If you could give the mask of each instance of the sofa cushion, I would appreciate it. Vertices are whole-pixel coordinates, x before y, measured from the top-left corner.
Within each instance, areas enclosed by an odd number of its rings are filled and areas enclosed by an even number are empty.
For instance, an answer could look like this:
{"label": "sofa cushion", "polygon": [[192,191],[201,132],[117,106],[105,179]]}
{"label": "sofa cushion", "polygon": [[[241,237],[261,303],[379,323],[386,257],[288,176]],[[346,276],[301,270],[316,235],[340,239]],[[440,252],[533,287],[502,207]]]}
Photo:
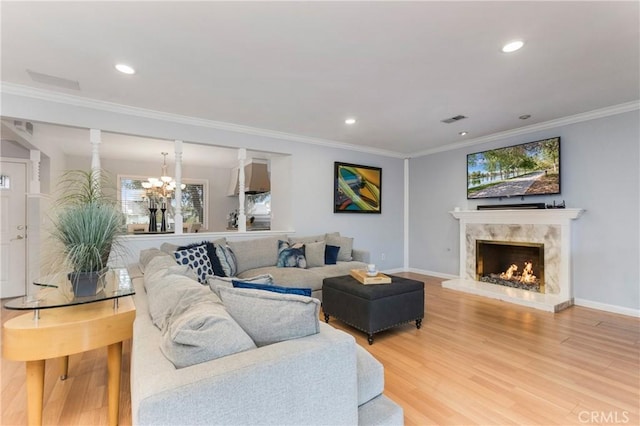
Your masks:
{"label": "sofa cushion", "polygon": [[174,244],[166,242],[165,242],[161,244],[160,249],[162,251],[170,255],[173,255],[173,251],[174,253],[179,247],[179,245]]}
{"label": "sofa cushion", "polygon": [[220,287],[220,295],[224,305],[231,315],[253,340],[258,347],[282,341],[311,335],[319,332],[319,312],[320,302],[316,299],[304,296],[274,293],[265,291],[246,289]]}
{"label": "sofa cushion", "polygon": [[354,239],[349,237],[345,237],[333,234],[327,234],[326,240],[326,244],[340,247],[337,260],[342,261],[351,261],[352,257],[353,241]]}
{"label": "sofa cushion", "polygon": [[358,406],[362,405],[381,394],[384,389],[384,369],[382,364],[377,360],[366,350],[361,345],[356,345],[357,365],[358,402]]}
{"label": "sofa cushion", "polygon": [[[233,287],[233,277],[225,277],[211,276],[213,277],[208,277],[207,282],[210,288],[215,294],[219,296],[219,287],[225,287],[229,288]],[[272,275],[268,274],[263,274],[252,277],[242,278],[242,281],[250,283],[254,283],[266,285],[274,283]]]}
{"label": "sofa cushion", "polygon": [[196,281],[181,275],[166,275],[157,279],[153,286],[147,288],[149,313],[153,323],[161,330],[165,330],[168,323],[169,319],[176,309],[182,309],[192,303],[207,297],[209,295],[216,296]]}
{"label": "sofa cushion", "polygon": [[324,262],[327,265],[333,265],[337,263],[338,258],[338,254],[340,250],[340,247],[331,245],[325,245]]}
{"label": "sofa cushion", "polygon": [[144,272],[146,267],[150,261],[155,257],[160,256],[164,256],[167,254],[157,248],[152,248],[148,249],[140,250],[139,261],[139,265],[142,272]]}
{"label": "sofa cushion", "polygon": [[303,243],[298,243],[290,245],[288,241],[278,240],[278,254],[276,266],[279,267],[293,267],[306,268],[305,247]]}
{"label": "sofa cushion", "polygon": [[222,268],[224,272],[224,276],[231,277],[237,275],[237,262],[234,254],[232,250],[227,246],[220,244],[214,244],[217,258],[219,259]]}
{"label": "sofa cushion", "polygon": [[233,319],[221,304],[208,301],[192,304],[190,308],[171,318],[162,340],[161,349],[165,356],[173,363],[176,368],[181,368],[200,363],[243,351],[256,348],[255,344],[249,336]]}
{"label": "sofa cushion", "polygon": [[324,266],[325,262],[325,247],[326,245],[324,241],[314,242],[305,243],[305,250],[306,266],[307,268]]}
{"label": "sofa cushion", "polygon": [[213,269],[205,245],[200,245],[195,247],[176,251],[174,253],[177,262],[182,265],[186,265],[193,269],[200,283],[205,284],[208,276],[214,275]]}
{"label": "sofa cushion", "polygon": [[165,254],[167,255],[153,257],[146,266],[144,276],[144,285],[147,292],[151,286],[155,285],[157,279],[167,274],[169,268],[176,266],[175,258],[171,255]]}
{"label": "sofa cushion", "polygon": [[277,293],[286,294],[295,294],[303,296],[311,296],[312,290],[309,288],[283,287],[270,284],[262,284],[233,280],[232,283],[234,288],[240,288],[262,290],[269,291]]}
{"label": "sofa cushion", "polygon": [[166,275],[181,275],[189,278],[195,281],[199,281],[195,271],[191,267],[187,265],[173,265],[166,270]]}
{"label": "sofa cushion", "polygon": [[327,234],[322,234],[318,235],[299,237],[289,237],[288,240],[290,244],[301,243],[305,244],[310,243],[317,242],[321,242],[325,241],[326,235]]}
{"label": "sofa cushion", "polygon": [[241,273],[247,270],[267,266],[272,266],[276,265],[278,254],[278,237],[274,237],[260,238],[242,241],[229,241],[228,244],[235,256],[237,261],[237,273]]}

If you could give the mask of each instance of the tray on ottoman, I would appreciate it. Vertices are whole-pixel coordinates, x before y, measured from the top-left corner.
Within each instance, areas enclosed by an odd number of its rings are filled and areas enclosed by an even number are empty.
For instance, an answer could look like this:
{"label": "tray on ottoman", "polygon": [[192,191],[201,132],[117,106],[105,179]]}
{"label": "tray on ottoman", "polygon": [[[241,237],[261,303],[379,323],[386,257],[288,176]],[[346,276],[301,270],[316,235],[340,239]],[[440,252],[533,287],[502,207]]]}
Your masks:
{"label": "tray on ottoman", "polygon": [[322,307],[326,323],[332,316],[368,334],[368,343],[373,344],[373,337],[375,333],[415,320],[418,330],[424,317],[424,283],[419,281],[397,276],[391,276],[392,284],[376,285],[363,285],[349,275],[336,277],[326,278],[323,282],[323,298]]}
{"label": "tray on ottoman", "polygon": [[374,275],[369,275],[366,270],[356,269],[350,270],[350,275],[363,285],[382,284],[391,284],[391,278],[388,276],[381,273],[377,273]]}

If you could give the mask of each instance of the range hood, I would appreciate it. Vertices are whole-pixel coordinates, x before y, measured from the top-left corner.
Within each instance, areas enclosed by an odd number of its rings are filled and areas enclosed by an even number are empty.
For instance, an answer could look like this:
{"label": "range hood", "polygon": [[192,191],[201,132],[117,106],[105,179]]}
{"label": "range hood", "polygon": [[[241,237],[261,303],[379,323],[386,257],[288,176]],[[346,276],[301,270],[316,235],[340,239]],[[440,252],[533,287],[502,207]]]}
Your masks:
{"label": "range hood", "polygon": [[[266,192],[270,192],[270,182],[267,164],[253,161],[245,165],[245,194],[253,194]],[[236,167],[231,170],[231,174],[227,194],[229,196],[239,195],[238,177],[239,167]]]}

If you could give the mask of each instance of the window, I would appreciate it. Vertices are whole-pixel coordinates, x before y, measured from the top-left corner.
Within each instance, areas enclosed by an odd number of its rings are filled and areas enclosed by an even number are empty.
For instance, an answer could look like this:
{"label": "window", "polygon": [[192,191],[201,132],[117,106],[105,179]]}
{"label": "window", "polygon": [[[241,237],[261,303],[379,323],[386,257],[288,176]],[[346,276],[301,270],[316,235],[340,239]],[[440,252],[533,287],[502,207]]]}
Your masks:
{"label": "window", "polygon": [[[160,208],[163,199],[158,195],[153,195],[143,188],[142,183],[147,181],[147,177],[137,176],[119,176],[118,183],[122,210],[126,217],[126,224],[149,224],[149,205],[152,200]],[[182,191],[182,206],[183,224],[200,223],[206,230],[208,211],[207,206],[208,180],[184,179],[183,183],[185,187]],[[168,228],[174,230],[174,218],[176,203],[172,192],[167,208],[166,213]],[[158,223],[160,223],[160,213],[158,213]]]}

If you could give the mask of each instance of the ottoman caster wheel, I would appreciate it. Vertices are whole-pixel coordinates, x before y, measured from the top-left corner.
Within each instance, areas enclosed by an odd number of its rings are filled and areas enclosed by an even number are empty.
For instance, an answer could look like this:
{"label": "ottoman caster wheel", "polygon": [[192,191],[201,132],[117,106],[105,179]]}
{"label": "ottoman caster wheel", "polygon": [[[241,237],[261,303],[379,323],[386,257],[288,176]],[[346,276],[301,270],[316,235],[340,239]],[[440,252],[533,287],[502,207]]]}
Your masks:
{"label": "ottoman caster wheel", "polygon": [[328,314],[324,314],[324,318],[326,323],[330,322],[329,321],[330,316]]}
{"label": "ottoman caster wheel", "polygon": [[374,341],[374,339],[373,334],[369,334],[368,337],[368,341],[369,345],[372,345]]}
{"label": "ottoman caster wheel", "polygon": [[416,321],[416,325],[417,329],[420,329],[422,324],[422,319],[417,319]]}

